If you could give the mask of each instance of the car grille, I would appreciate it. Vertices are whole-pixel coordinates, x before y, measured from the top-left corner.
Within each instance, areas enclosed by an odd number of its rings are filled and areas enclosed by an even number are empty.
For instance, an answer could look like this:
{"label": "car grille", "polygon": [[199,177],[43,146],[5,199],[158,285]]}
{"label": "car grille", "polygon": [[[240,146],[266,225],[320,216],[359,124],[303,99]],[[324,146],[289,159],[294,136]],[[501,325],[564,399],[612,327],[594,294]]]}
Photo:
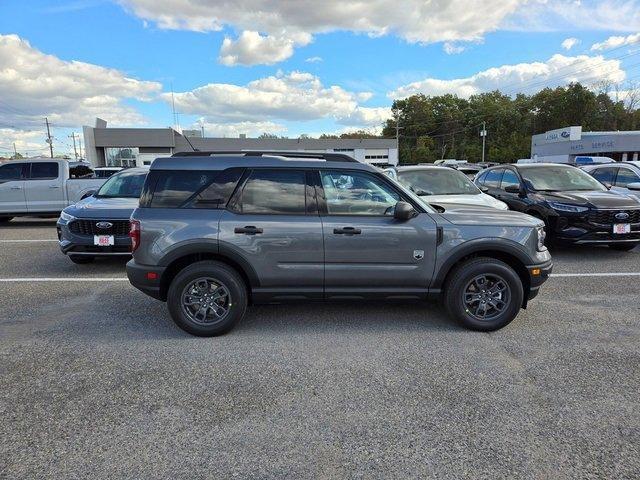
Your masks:
{"label": "car grille", "polygon": [[[593,224],[604,225],[612,225],[616,223],[640,223],[640,209],[635,209],[633,210],[601,210],[590,213],[588,217],[589,222]],[[615,215],[623,212],[629,215],[628,219],[620,220],[615,218]]]}
{"label": "car grille", "polygon": [[[93,236],[94,235],[105,235],[126,236],[129,232],[129,220],[85,220],[79,219],[73,221],[68,225],[71,232],[77,235]],[[97,223],[108,222],[112,224],[112,228],[98,228]]]}

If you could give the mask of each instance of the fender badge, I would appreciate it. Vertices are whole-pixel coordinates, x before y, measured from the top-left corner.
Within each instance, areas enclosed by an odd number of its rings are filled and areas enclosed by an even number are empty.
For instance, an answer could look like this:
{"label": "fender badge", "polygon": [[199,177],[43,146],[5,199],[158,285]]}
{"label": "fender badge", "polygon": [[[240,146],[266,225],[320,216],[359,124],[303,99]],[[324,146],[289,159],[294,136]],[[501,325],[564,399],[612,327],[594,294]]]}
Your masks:
{"label": "fender badge", "polygon": [[422,260],[424,257],[424,250],[415,250],[414,249],[413,254],[414,259],[418,260]]}

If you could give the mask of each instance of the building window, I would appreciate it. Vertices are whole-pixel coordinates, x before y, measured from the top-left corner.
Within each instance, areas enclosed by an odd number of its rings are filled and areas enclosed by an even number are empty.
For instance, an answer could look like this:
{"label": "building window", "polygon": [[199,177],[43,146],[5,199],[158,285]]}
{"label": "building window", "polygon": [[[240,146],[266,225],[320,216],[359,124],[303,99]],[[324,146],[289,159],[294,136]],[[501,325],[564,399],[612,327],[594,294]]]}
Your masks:
{"label": "building window", "polygon": [[105,156],[106,166],[129,167],[135,167],[137,164],[137,158],[139,154],[139,149],[136,147],[121,147],[115,148],[109,147],[105,149]]}

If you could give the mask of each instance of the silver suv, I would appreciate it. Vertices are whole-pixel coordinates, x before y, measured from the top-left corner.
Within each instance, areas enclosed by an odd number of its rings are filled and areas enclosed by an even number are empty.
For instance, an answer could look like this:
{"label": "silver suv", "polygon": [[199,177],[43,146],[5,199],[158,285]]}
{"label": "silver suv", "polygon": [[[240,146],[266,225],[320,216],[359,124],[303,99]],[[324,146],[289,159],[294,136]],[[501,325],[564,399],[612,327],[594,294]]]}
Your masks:
{"label": "silver suv", "polygon": [[449,315],[469,328],[487,332],[506,326],[535,295],[553,268],[550,255],[544,245],[543,221],[517,212],[457,207],[435,210],[407,189],[374,168],[341,154],[307,154],[288,152],[195,152],[153,161],[138,207],[131,216],[132,260],[126,265],[130,283],[150,296],[165,301],[176,324],[194,335],[209,336],[227,333],[244,315],[248,304],[294,301],[403,300],[441,298]]}

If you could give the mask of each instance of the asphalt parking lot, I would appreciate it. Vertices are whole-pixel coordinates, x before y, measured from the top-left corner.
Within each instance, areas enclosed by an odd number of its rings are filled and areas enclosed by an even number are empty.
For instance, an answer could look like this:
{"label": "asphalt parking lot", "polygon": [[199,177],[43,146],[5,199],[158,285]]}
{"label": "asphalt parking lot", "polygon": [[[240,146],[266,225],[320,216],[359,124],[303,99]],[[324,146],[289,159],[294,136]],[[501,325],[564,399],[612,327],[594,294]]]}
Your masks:
{"label": "asphalt parking lot", "polygon": [[554,251],[555,276],[549,280],[538,298],[510,325],[497,333],[471,333],[452,324],[436,304],[363,304],[264,306],[251,308],[246,319],[226,337],[195,339],[173,325],[164,305],[138,292],[125,280],[124,260],[99,261],[91,265],[74,265],[58,251],[53,220],[19,220],[0,231],[0,478],[417,478],[636,478],[640,477],[640,248],[626,254],[603,248],[577,248]]}

